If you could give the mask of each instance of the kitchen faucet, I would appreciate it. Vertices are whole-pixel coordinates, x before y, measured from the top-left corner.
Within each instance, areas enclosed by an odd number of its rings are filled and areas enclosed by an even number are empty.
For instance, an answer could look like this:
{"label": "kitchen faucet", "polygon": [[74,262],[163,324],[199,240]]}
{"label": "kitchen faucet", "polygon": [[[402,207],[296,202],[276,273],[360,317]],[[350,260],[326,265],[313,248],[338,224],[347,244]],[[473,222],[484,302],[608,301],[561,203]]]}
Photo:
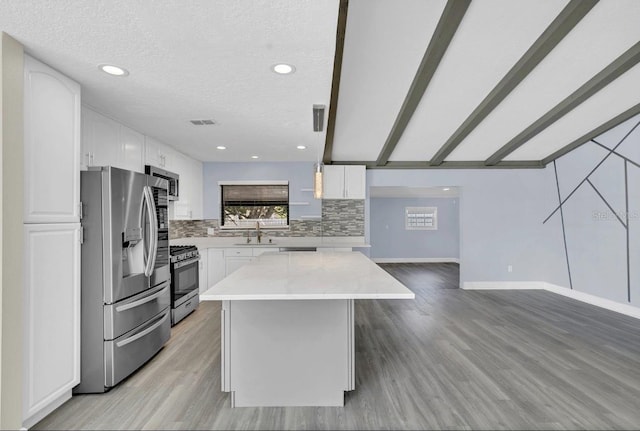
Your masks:
{"label": "kitchen faucet", "polygon": [[257,240],[258,243],[261,243],[261,234],[259,221],[257,222],[256,222]]}

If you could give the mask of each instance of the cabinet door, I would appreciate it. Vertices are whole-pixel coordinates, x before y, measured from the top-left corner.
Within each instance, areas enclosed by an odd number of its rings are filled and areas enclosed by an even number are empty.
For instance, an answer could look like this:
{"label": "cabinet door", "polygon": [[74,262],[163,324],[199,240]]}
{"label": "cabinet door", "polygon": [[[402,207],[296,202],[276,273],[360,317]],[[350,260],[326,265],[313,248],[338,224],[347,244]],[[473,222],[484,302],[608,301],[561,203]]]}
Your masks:
{"label": "cabinet door", "polygon": [[95,112],[90,118],[90,137],[91,159],[90,166],[114,166],[119,167],[121,147],[120,144],[120,124],[109,118]]}
{"label": "cabinet door", "polygon": [[221,280],[226,276],[225,267],[225,260],[224,253],[223,249],[210,248],[207,253],[208,257],[208,275],[208,289],[214,285]]}
{"label": "cabinet door", "polygon": [[344,166],[334,165],[328,165],[324,167],[323,182],[323,199],[344,199],[345,197],[344,189],[345,173]]}
{"label": "cabinet door", "polygon": [[72,389],[80,380],[79,364],[80,358],[80,223],[68,224],[41,224],[25,225],[24,230],[25,258],[25,272],[23,306],[23,345],[24,353],[23,386],[25,390],[23,394],[23,419],[26,420]]}
{"label": "cabinet door", "polygon": [[144,154],[144,135],[141,134],[125,126],[120,125],[119,136],[119,150],[120,150],[118,167],[125,169],[144,173],[143,152]]}
{"label": "cabinet door", "polygon": [[62,74],[25,54],[24,73],[24,154],[25,174],[24,223],[68,223],[79,222],[80,129],[80,86]]}
{"label": "cabinet door", "polygon": [[234,272],[254,259],[253,257],[225,257],[225,271],[227,276]]}
{"label": "cabinet door", "polygon": [[189,195],[192,219],[197,220],[203,219],[203,163],[197,160],[189,158],[189,164],[190,166],[188,174],[189,182]]}
{"label": "cabinet door", "polygon": [[358,165],[356,166],[344,166],[345,190],[345,197],[348,199],[365,199],[366,195],[366,167]]}
{"label": "cabinet door", "polygon": [[199,293],[202,293],[209,289],[208,278],[208,254],[207,249],[199,249],[200,256],[199,267]]}
{"label": "cabinet door", "polygon": [[148,136],[145,136],[145,165],[150,165],[158,167],[164,167],[161,156],[161,143],[154,139]]}

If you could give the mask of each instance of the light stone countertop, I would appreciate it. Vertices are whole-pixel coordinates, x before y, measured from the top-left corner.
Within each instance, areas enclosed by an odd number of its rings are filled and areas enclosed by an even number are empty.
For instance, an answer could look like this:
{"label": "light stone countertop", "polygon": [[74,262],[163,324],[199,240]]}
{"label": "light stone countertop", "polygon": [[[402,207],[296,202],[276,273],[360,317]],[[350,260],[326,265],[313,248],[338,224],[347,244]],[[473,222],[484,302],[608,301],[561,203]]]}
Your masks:
{"label": "light stone countertop", "polygon": [[201,301],[224,300],[307,300],[330,299],[415,299],[415,294],[360,252],[325,252],[321,253],[297,252],[268,252],[234,272],[200,295]]}
{"label": "light stone countertop", "polygon": [[[246,244],[246,237],[187,237],[174,239],[170,239],[170,245],[194,245],[200,249],[213,248],[248,247],[263,247],[267,248],[292,247],[342,248],[367,248],[372,247],[364,241],[364,237],[281,237],[269,236],[263,239],[263,242],[258,244],[254,235],[250,244]],[[273,243],[268,243],[270,238]]]}

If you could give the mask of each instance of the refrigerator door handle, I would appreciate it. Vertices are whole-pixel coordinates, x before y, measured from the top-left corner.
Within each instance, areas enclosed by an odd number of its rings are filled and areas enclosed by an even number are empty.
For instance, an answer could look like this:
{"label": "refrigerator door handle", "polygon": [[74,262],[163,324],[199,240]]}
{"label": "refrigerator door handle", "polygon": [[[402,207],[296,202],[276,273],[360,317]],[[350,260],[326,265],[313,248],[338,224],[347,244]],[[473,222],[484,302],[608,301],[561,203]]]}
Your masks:
{"label": "refrigerator door handle", "polygon": [[153,272],[154,269],[157,251],[157,221],[154,202],[153,201],[153,195],[149,186],[145,186],[144,191],[144,198],[148,216],[148,220],[150,225],[149,252],[145,270],[145,276],[149,277]]}
{"label": "refrigerator door handle", "polygon": [[153,196],[153,192],[151,187],[147,186],[146,189],[147,189],[149,206],[151,229],[151,245],[150,258],[151,262],[149,274],[150,275],[153,273],[157,256],[158,244],[158,222],[155,201]]}

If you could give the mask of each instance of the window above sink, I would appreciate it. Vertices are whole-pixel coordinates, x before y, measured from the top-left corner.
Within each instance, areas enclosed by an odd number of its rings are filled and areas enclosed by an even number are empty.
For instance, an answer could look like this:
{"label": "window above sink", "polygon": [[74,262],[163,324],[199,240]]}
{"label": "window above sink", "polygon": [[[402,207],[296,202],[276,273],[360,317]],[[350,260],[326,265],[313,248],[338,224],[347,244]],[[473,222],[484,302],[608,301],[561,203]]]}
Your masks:
{"label": "window above sink", "polygon": [[289,181],[237,181],[233,182],[219,181],[221,205],[220,225],[221,229],[273,229],[289,227]]}

